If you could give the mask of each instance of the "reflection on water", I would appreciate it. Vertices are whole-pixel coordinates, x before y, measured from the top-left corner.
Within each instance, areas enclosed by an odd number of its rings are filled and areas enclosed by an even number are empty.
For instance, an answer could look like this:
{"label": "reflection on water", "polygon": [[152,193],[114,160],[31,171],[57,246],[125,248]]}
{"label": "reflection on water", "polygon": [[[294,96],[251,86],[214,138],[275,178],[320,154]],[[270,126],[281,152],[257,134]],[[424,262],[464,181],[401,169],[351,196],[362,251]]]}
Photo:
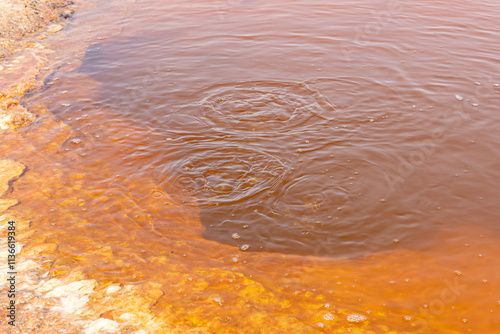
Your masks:
{"label": "reflection on water", "polygon": [[[281,1],[228,3],[224,7],[203,1],[188,5],[181,2],[162,3],[146,0],[131,9],[120,36],[89,47],[79,68],[54,73],[49,86],[29,99],[46,105],[70,127],[51,147],[37,143],[39,150],[52,154],[39,178],[27,175],[19,184],[27,206],[33,208],[38,233],[58,244],[60,253],[51,268],[56,275],[76,266],[100,281],[159,282],[164,293],[150,311],[173,322],[206,327],[215,332],[233,332],[245,325],[252,334],[259,324],[268,323],[272,331],[377,332],[492,332],[499,324],[498,308],[499,274],[491,269],[498,266],[499,212],[497,208],[500,191],[494,185],[499,182],[498,91],[498,8],[487,1],[476,3],[419,2],[391,3],[346,0],[332,4],[322,1],[285,3]],[[18,152],[12,154],[35,171],[41,163]],[[108,23],[95,19],[94,24],[106,29]]]}

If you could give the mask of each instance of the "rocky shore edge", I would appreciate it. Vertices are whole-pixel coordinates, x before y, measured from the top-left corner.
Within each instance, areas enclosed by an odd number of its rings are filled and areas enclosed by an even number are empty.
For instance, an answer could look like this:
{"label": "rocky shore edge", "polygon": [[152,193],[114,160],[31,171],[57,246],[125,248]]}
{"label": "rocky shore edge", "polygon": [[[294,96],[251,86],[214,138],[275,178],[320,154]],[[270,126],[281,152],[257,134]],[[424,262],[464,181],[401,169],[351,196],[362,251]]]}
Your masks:
{"label": "rocky shore edge", "polygon": [[[173,324],[174,314],[167,314],[164,320],[157,317],[151,310],[163,295],[163,285],[152,282],[137,284],[121,284],[117,282],[98,282],[86,273],[73,268],[56,276],[50,269],[54,254],[58,252],[58,245],[36,235],[22,198],[16,191],[17,185],[23,179],[30,181],[39,176],[40,167],[17,157],[33,153],[36,148],[28,142],[46,141],[46,149],[43,154],[53,154],[59,146],[74,134],[70,127],[54,117],[43,107],[28,107],[23,98],[26,94],[43,86],[48,72],[61,61],[48,44],[50,35],[58,33],[69,23],[75,10],[89,2],[62,0],[0,0],[0,231],[0,240],[3,246],[0,250],[0,268],[5,279],[0,284],[0,327],[10,333],[75,333],[95,334],[120,332],[141,334],[154,333],[209,333],[205,328],[189,328],[188,324]],[[10,226],[15,227],[14,252],[15,260],[7,261],[9,255],[8,240]],[[15,131],[21,127],[28,126],[36,120],[31,131]],[[8,273],[13,268],[17,271],[15,276],[10,282]],[[189,275],[178,274],[182,277],[174,281],[185,281]],[[19,149],[28,150],[22,154],[15,154]],[[15,300],[12,310],[7,308]]]}
{"label": "rocky shore edge", "polygon": [[56,33],[62,29],[64,25],[68,23],[76,8],[77,2],[69,0],[6,0],[0,2],[0,127],[0,131],[13,130],[31,123],[37,117],[23,106],[20,100],[27,92],[44,84],[38,79],[39,71],[46,65],[49,60],[47,56],[49,52],[41,42],[50,34]]}

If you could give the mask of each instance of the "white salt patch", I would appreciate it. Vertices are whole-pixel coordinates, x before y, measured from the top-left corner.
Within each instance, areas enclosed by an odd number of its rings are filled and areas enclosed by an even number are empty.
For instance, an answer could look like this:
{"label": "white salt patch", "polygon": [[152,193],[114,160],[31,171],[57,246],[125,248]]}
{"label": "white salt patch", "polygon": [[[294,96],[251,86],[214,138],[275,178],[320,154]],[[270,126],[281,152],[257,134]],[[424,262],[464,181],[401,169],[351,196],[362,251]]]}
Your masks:
{"label": "white salt patch", "polygon": [[[46,294],[47,297],[65,297],[77,295],[89,294],[93,293],[96,285],[96,280],[81,280],[83,281],[78,281],[65,285],[56,287],[51,291]],[[48,283],[51,281],[47,282]]]}
{"label": "white salt patch", "polygon": [[124,313],[120,315],[119,318],[121,320],[127,321],[128,320],[133,320],[137,318],[138,317],[134,314],[130,313]]}
{"label": "white salt patch", "polygon": [[42,282],[43,285],[36,290],[40,293],[45,293],[45,297],[61,298],[60,300],[61,304],[53,307],[53,310],[69,313],[73,313],[80,314],[89,300],[89,295],[93,293],[96,285],[96,280],[83,280],[70,283],[62,286],[62,281],[57,279],[52,279],[46,282]]}
{"label": "white salt patch", "polygon": [[115,321],[109,319],[101,318],[97,320],[92,322],[88,325],[85,327],[84,332],[86,334],[93,334],[110,333],[114,333],[118,331],[119,329],[119,324]]}
{"label": "white salt patch", "polygon": [[79,314],[83,311],[86,305],[89,301],[88,295],[76,295],[72,296],[61,298],[61,306],[54,306],[51,310],[68,313]]}
{"label": "white salt patch", "polygon": [[117,285],[112,285],[114,286],[109,286],[106,290],[106,294],[111,294],[119,291],[120,289],[121,291],[121,287]]}

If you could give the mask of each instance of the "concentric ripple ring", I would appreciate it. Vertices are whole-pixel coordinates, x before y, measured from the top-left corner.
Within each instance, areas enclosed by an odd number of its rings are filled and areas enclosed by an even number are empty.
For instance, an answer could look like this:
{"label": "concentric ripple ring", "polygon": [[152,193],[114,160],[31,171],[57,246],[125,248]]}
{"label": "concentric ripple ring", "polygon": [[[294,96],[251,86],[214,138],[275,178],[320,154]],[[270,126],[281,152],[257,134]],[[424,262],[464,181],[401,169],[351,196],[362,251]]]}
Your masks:
{"label": "concentric ripple ring", "polygon": [[242,82],[214,85],[205,90],[206,97],[200,101],[203,114],[208,119],[219,126],[236,130],[257,131],[267,131],[307,125],[314,119],[319,120],[331,120],[335,118],[338,110],[324,95],[303,83],[280,81],[247,81]]}
{"label": "concentric ripple ring", "polygon": [[286,171],[286,167],[281,160],[267,153],[257,150],[236,145],[229,145],[213,149],[204,149],[194,152],[186,158],[178,161],[172,167],[172,178],[167,180],[171,187],[181,187],[187,196],[197,198],[195,205],[205,206],[235,203],[272,188],[282,179]]}

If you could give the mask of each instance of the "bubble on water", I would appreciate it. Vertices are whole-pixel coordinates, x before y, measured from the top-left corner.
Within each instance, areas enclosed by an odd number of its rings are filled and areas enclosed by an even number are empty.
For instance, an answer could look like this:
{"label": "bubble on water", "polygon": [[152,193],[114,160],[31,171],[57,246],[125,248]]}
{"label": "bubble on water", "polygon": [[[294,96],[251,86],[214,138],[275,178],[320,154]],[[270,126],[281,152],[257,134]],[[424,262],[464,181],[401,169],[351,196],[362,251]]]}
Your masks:
{"label": "bubble on water", "polygon": [[163,193],[159,191],[153,191],[152,194],[153,197],[158,198],[162,197],[163,195]]}
{"label": "bubble on water", "polygon": [[456,99],[460,101],[464,100],[463,99],[463,97],[457,94],[456,96],[455,94]]}
{"label": "bubble on water", "polygon": [[347,316],[347,321],[353,323],[358,323],[363,322],[367,320],[367,317],[363,315],[353,314]]}
{"label": "bubble on water", "polygon": [[329,308],[332,306],[328,303],[323,306],[328,309]]}
{"label": "bubble on water", "polygon": [[412,317],[407,315],[405,315],[404,318],[404,320],[409,321],[413,320],[412,319]]}
{"label": "bubble on water", "polygon": [[316,324],[319,328],[324,328],[325,325],[323,324],[325,323],[319,322]]}
{"label": "bubble on water", "polygon": [[461,272],[457,270],[458,271],[453,272],[458,276],[461,276],[463,274]]}
{"label": "bubble on water", "polygon": [[332,321],[334,320],[334,316],[332,314],[328,313],[323,316],[324,320],[328,321]]}
{"label": "bubble on water", "polygon": [[77,138],[73,139],[70,141],[75,144],[80,144],[81,143],[81,139]]}
{"label": "bubble on water", "polygon": [[242,251],[246,251],[251,247],[247,244],[243,244],[245,245],[240,246],[240,250]]}
{"label": "bubble on water", "polygon": [[472,103],[472,106],[477,107],[478,105],[478,103]]}
{"label": "bubble on water", "polygon": [[232,233],[232,238],[236,240],[239,239],[240,239],[240,235],[238,233],[234,233],[233,235]]}

